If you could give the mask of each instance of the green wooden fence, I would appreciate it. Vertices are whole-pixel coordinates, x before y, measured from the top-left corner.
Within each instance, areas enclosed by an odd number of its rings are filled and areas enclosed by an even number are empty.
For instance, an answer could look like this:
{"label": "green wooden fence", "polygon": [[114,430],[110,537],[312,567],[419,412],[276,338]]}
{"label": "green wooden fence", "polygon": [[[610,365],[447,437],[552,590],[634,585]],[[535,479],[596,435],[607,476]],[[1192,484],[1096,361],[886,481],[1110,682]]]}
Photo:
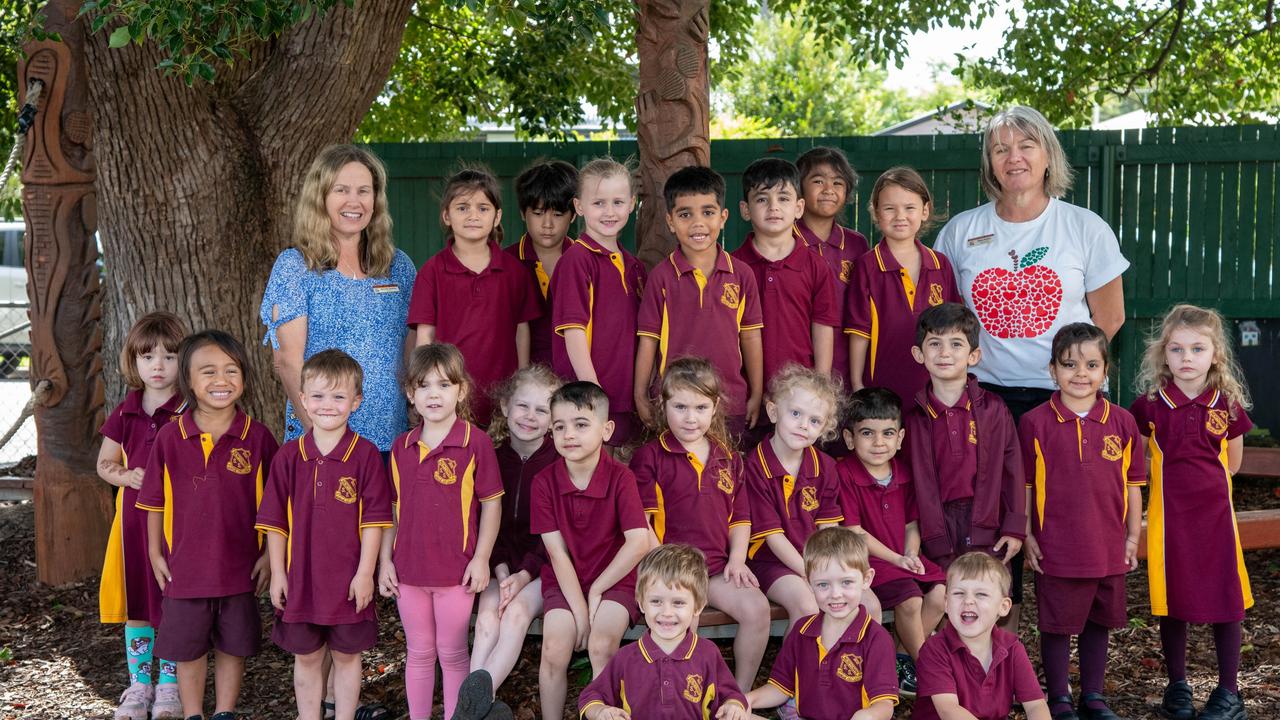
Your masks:
{"label": "green wooden fence", "polygon": [[[1131,378],[1144,334],[1171,303],[1184,301],[1216,307],[1233,318],[1268,319],[1280,317],[1280,125],[1215,128],[1161,128],[1137,131],[1070,131],[1060,136],[1077,175],[1073,191],[1066,199],[1094,210],[1112,225],[1133,268],[1124,275],[1127,321],[1118,339],[1119,400],[1128,402]],[[892,165],[907,164],[919,169],[931,186],[940,212],[951,214],[985,203],[979,184],[980,137],[972,135],[717,141],[712,144],[712,164],[729,182],[730,219],[722,238],[729,249],[737,247],[750,227],[737,213],[741,173],[751,161],[769,154],[792,159],[814,145],[833,145],[844,149],[862,177],[848,213],[847,223],[874,239],[876,235],[865,207],[873,178]],[[387,162],[391,176],[389,191],[396,241],[419,265],[443,246],[438,204],[445,177],[466,163],[483,163],[503,181],[504,229],[509,241],[523,232],[512,188],[514,176],[538,158],[561,158],[577,165],[602,154],[624,159],[638,152],[634,141],[619,142],[378,144],[372,147]],[[630,227],[623,243],[633,244]]]}

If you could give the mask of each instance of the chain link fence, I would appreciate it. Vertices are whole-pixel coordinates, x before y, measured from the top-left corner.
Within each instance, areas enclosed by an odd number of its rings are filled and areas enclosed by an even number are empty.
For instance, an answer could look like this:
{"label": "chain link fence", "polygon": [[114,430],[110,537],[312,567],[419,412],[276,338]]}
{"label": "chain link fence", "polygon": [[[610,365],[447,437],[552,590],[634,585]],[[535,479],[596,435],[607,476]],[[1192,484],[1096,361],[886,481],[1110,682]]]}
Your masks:
{"label": "chain link fence", "polygon": [[29,385],[30,323],[28,315],[27,274],[22,260],[24,223],[0,222],[0,476],[11,474],[9,467],[37,453],[35,422],[30,411],[31,390]]}

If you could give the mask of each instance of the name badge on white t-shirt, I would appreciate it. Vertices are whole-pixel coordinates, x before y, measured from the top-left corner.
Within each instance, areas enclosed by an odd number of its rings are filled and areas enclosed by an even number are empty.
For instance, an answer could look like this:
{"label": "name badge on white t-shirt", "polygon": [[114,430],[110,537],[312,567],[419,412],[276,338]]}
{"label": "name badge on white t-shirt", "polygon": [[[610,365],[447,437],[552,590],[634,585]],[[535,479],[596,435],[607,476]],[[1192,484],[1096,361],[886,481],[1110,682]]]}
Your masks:
{"label": "name badge on white t-shirt", "polygon": [[994,234],[988,234],[975,237],[968,238],[965,242],[967,248],[973,248],[988,245],[994,240]]}
{"label": "name badge on white t-shirt", "polygon": [[396,293],[400,293],[400,288],[394,284],[377,284],[373,286],[373,293],[377,294]]}

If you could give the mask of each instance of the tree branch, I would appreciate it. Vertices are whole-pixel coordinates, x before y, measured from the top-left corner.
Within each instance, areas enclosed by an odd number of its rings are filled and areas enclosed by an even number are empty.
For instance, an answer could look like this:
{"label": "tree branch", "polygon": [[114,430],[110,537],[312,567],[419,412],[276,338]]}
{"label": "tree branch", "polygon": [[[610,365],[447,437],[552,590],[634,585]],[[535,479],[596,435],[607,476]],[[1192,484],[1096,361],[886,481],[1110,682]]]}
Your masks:
{"label": "tree branch", "polygon": [[1180,34],[1186,10],[1187,0],[1177,0],[1175,17],[1173,27],[1159,55],[1153,64],[1130,78],[1125,94],[1126,96],[1133,91],[1140,79],[1151,80],[1157,76],[1167,61]]}

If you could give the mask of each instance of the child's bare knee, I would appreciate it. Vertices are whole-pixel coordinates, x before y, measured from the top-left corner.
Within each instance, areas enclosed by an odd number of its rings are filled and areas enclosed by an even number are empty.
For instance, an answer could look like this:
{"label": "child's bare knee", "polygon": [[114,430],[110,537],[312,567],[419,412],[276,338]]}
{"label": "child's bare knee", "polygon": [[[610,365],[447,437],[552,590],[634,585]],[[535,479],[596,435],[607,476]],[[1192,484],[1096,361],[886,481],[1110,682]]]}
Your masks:
{"label": "child's bare knee", "polygon": [[620,643],[620,639],[616,633],[605,631],[598,631],[593,628],[588,639],[588,652],[593,658],[610,657],[618,650]]}
{"label": "child's bare knee", "polygon": [[922,597],[911,597],[902,601],[899,605],[894,608],[895,613],[899,613],[912,615],[919,614],[923,604]]}

